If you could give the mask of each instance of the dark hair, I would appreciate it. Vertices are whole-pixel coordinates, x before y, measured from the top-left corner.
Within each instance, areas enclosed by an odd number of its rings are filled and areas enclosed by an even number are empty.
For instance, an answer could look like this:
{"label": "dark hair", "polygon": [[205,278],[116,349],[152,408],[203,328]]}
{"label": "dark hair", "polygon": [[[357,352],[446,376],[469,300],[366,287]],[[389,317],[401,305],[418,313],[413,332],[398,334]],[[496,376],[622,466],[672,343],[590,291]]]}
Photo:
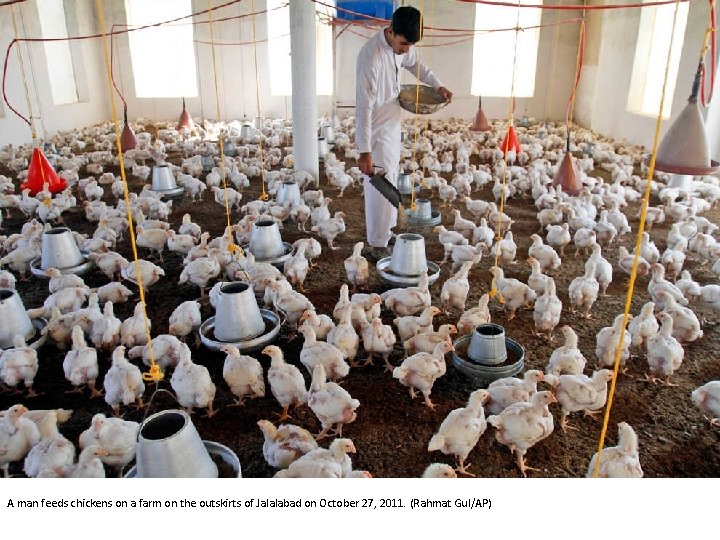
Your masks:
{"label": "dark hair", "polygon": [[395,34],[403,36],[409,43],[417,43],[420,39],[422,35],[422,29],[420,24],[421,20],[421,15],[420,11],[413,7],[409,6],[405,6],[397,8],[393,15],[391,25],[391,29]]}

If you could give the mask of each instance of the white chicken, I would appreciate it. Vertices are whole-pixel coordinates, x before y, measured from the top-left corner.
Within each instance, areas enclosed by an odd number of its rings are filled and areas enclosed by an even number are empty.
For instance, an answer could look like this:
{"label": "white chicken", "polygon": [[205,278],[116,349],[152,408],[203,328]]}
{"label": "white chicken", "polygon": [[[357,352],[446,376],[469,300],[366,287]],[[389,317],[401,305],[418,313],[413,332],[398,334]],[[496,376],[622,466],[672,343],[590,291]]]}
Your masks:
{"label": "white chicken", "polygon": [[267,463],[272,467],[279,469],[286,469],[295,461],[309,452],[318,448],[318,444],[312,434],[303,428],[290,424],[284,424],[277,427],[267,420],[260,420],[256,423],[261,430],[264,438],[263,447],[263,455]]}
{"label": "white chicken", "polygon": [[554,394],[562,408],[561,427],[564,431],[578,428],[568,425],[567,418],[570,413],[582,410],[586,416],[599,414],[605,405],[607,398],[607,385],[613,376],[612,370],[602,369],[594,372],[591,377],[581,374],[566,374],[558,376],[550,375],[546,376],[545,380],[553,389]]}
{"label": "white chicken", "polygon": [[516,279],[512,278],[505,278],[503,269],[495,266],[491,268],[491,272],[495,278],[495,282],[499,298],[505,309],[510,311],[508,316],[508,320],[512,320],[515,316],[517,309],[531,306],[537,297],[536,293],[530,287]]}
{"label": "white chicken", "polygon": [[491,254],[502,259],[503,264],[509,264],[514,263],[517,251],[517,245],[514,240],[512,231],[507,231],[503,239],[500,240],[494,244],[491,250]]}
{"label": "white chicken", "polygon": [[98,391],[95,386],[99,371],[97,356],[97,349],[87,346],[82,328],[76,324],[72,330],[72,350],[67,353],[63,361],[63,369],[66,379],[75,387],[75,391],[80,392],[80,385],[87,384],[91,391],[92,397],[98,397],[102,396],[102,392]]}
{"label": "white chicken", "polygon": [[354,308],[352,304],[348,303],[344,308],[338,324],[331,329],[327,335],[326,341],[339,349],[342,353],[344,358],[354,367],[360,341],[360,339],[352,323],[352,315]]}
{"label": "white chicken", "polygon": [[102,460],[108,454],[105,449],[98,445],[91,445],[82,450],[78,458],[78,462],[64,470],[64,476],[71,478],[105,478],[105,471]]}
{"label": "white chicken", "polygon": [[581,310],[585,319],[593,318],[590,311],[598,296],[600,285],[595,277],[596,271],[596,263],[592,260],[588,260],[585,267],[585,275],[574,278],[568,288],[568,294],[571,304],[571,310],[574,314],[577,310]]}
{"label": "white chicken", "polygon": [[592,254],[586,263],[586,267],[590,260],[595,263],[595,277],[600,287],[600,294],[603,296],[607,296],[606,292],[609,285],[612,281],[613,273],[612,264],[602,256],[600,245],[596,243],[592,245]]}
{"label": "white chicken", "polygon": [[533,258],[539,262],[541,271],[556,270],[560,268],[561,260],[557,253],[552,246],[544,244],[541,237],[536,234],[530,236],[532,243],[528,250],[529,257]]}
{"label": "white chicken", "polygon": [[212,417],[215,413],[213,406],[216,388],[210,377],[208,369],[204,366],[193,363],[188,345],[183,344],[184,352],[181,356],[170,380],[170,384],[176,395],[178,402],[190,414],[195,407],[208,409],[207,416]]}
{"label": "white chicken", "polygon": [[201,301],[205,298],[205,290],[208,286],[208,282],[219,275],[221,271],[221,267],[216,254],[211,251],[209,251],[207,256],[194,260],[184,266],[179,278],[179,284],[189,282],[200,288],[201,294]]}
{"label": "white chicken", "polygon": [[51,410],[44,416],[39,425],[40,441],[31,448],[24,461],[24,472],[29,477],[59,477],[73,465],[75,457],[75,446],[58,431],[57,420],[57,413]]}
{"label": "white chicken", "polygon": [[564,325],[561,329],[566,342],[560,347],[554,350],[549,359],[546,369],[546,374],[552,374],[557,376],[563,374],[581,374],[587,361],[578,347],[578,336],[570,326]]}
{"label": "white chicken", "polygon": [[304,288],[304,282],[307,276],[309,269],[309,263],[305,255],[306,246],[301,244],[297,249],[294,255],[290,256],[284,263],[283,270],[285,275],[291,284],[296,287],[302,292],[306,292]]}
{"label": "white chicken", "polygon": [[275,474],[275,478],[338,478],[349,477],[352,473],[352,463],[348,453],[355,453],[356,449],[352,441],[346,438],[336,438],[330,445],[329,449],[317,448],[307,453],[291,463],[287,469],[280,470]]}
{"label": "white chicken", "polygon": [[433,463],[428,466],[422,474],[422,478],[457,478],[456,470],[449,465],[442,463]]}
{"label": "white chicken", "polygon": [[332,218],[320,222],[316,225],[312,226],[311,230],[318,233],[323,238],[327,241],[329,247],[333,250],[340,249],[337,247],[333,246],[334,239],[340,234],[345,232],[346,226],[344,221],[348,216],[343,212],[336,212]]}
{"label": "white chicken", "polygon": [[368,356],[364,361],[362,365],[372,365],[374,355],[381,355],[385,363],[386,371],[391,372],[394,368],[389,361],[389,356],[392,352],[396,339],[395,333],[390,325],[384,325],[379,317],[375,317],[370,324],[364,320],[361,325],[361,335],[365,351]]}
{"label": "white chicken", "polygon": [[655,384],[658,377],[664,377],[664,386],[678,386],[670,382],[670,378],[673,374],[680,366],[684,358],[685,351],[678,341],[672,336],[673,326],[673,318],[667,313],[661,312],[658,317],[660,319],[661,325],[659,332],[654,335],[647,340],[647,360],[649,367],[649,372],[646,376],[646,380]]}
{"label": "white chicken", "polygon": [[109,418],[101,413],[93,415],[90,427],[81,433],[79,439],[79,445],[82,450],[93,445],[99,445],[107,452],[107,456],[100,456],[102,462],[115,468],[120,475],[124,467],[134,459],[137,437],[140,426],[138,422],[124,420],[120,418]]}
{"label": "white chicken", "polygon": [[538,334],[542,334],[550,343],[553,339],[553,331],[559,322],[562,311],[562,303],[556,293],[556,288],[554,279],[550,278],[547,282],[545,290],[543,295],[537,298],[534,309],[533,318],[535,325],[535,329]]}
{"label": "white chicken", "polygon": [[40,440],[40,433],[35,422],[24,416],[28,412],[27,408],[20,404],[16,404],[9,408],[0,419],[0,466],[6,479],[9,475],[9,465],[24,458],[27,454]]}
{"label": "white chicken", "polygon": [[455,409],[449,413],[429,442],[427,451],[440,451],[444,454],[452,454],[457,458],[458,462],[457,472],[471,476],[476,476],[466,471],[470,464],[465,465],[465,461],[487,428],[483,405],[489,395],[486,390],[480,389],[472,392],[469,397],[466,407]]}
{"label": "white chicken", "polygon": [[423,272],[420,276],[417,287],[397,288],[388,290],[380,295],[386,307],[399,316],[415,315],[431,305],[431,299],[427,272]]}
{"label": "white chicken", "polygon": [[711,381],[697,388],[692,392],[691,397],[693,404],[705,413],[709,413],[710,417],[705,416],[710,422],[710,426],[720,426],[720,381]]}
{"label": "white chicken", "polygon": [[105,376],[103,381],[105,392],[105,402],[112,407],[115,416],[119,416],[120,406],[121,403],[126,406],[134,402],[140,407],[144,407],[142,397],[145,389],[145,385],[139,368],[130,363],[125,356],[125,347],[117,346],[112,354],[112,364]]}
{"label": "white chicken", "polygon": [[247,396],[253,399],[265,396],[265,385],[263,377],[264,372],[262,366],[258,360],[250,356],[242,355],[237,347],[227,344],[220,347],[221,351],[226,353],[226,357],[224,361],[222,374],[231,391],[236,397],[235,405],[242,406]]}
{"label": "white chicken", "polygon": [[632,319],[627,327],[632,337],[631,343],[632,347],[644,347],[648,339],[657,334],[659,326],[654,314],[655,306],[654,302],[648,302],[642,306],[640,314]]}
{"label": "white chicken", "polygon": [[366,258],[361,255],[364,246],[364,242],[357,242],[353,248],[353,254],[344,260],[344,266],[348,278],[348,282],[352,285],[352,292],[356,291],[358,287],[364,287],[367,283],[369,279],[369,264]]}
{"label": "white chicken", "polygon": [[[190,300],[181,303],[171,314],[169,320],[169,334],[177,337],[183,340],[189,335],[195,332],[200,326],[202,322],[200,307],[199,301]],[[200,337],[196,334],[196,345]]]}
{"label": "white chicken", "polygon": [[308,326],[313,329],[317,340],[326,340],[328,334],[335,326],[335,324],[331,318],[327,315],[323,314],[318,315],[314,309],[311,309],[304,311],[300,319],[302,326]]}
{"label": "white chicken", "polygon": [[34,397],[38,395],[33,388],[33,384],[39,368],[37,352],[34,348],[28,347],[22,335],[16,334],[13,338],[13,347],[5,350],[0,355],[0,380],[6,385],[12,388],[16,387],[22,380],[28,392],[28,397]]}
{"label": "white chicken", "polygon": [[440,297],[447,314],[451,308],[464,310],[466,301],[470,288],[468,277],[470,270],[473,266],[473,262],[464,262],[458,272],[453,276],[447,279],[443,284]]}
{"label": "white chicken", "polygon": [[[600,462],[598,474],[598,478],[643,478],[643,473],[639,458],[638,438],[632,426],[622,421],[618,426],[618,445],[614,447],[604,448],[600,456]],[[594,477],[598,459],[598,453],[593,455],[589,465],[586,478]]]}
{"label": "white chicken", "polygon": [[665,309],[665,295],[670,296],[678,303],[683,306],[687,305],[688,301],[681,290],[674,284],[665,279],[665,268],[659,263],[652,264],[652,277],[648,285],[648,292],[652,300],[656,305],[659,310]]}
{"label": "white chicken", "polygon": [[398,317],[393,320],[393,323],[397,328],[400,341],[404,342],[419,333],[429,332],[433,330],[433,320],[434,316],[441,313],[440,309],[434,306],[431,306],[424,309],[420,316],[412,316]]}
{"label": "white chicken", "polygon": [[90,337],[93,344],[96,348],[106,350],[113,350],[120,342],[120,331],[122,322],[114,314],[113,303],[109,301],[105,303],[102,316],[94,321]]}
{"label": "white chicken", "polygon": [[560,248],[560,255],[563,256],[565,255],[564,251],[566,246],[571,242],[572,238],[570,233],[568,224],[565,223],[561,225],[548,225],[546,228],[547,231],[546,238],[547,243],[554,248]]}
{"label": "white chicken", "polygon": [[452,343],[444,341],[437,344],[431,354],[423,352],[417,353],[404,359],[401,365],[393,369],[393,375],[400,383],[409,388],[410,395],[414,400],[416,388],[423,394],[425,405],[434,410],[435,406],[429,398],[435,381],[446,373],[446,363],[444,357],[446,353],[454,350]]}
{"label": "white chicken", "polygon": [[701,327],[700,322],[692,309],[680,305],[675,301],[674,297],[666,292],[660,292],[659,295],[664,302],[665,307],[664,311],[672,316],[673,320],[673,327],[672,336],[682,343],[688,343],[703,337],[704,333]]}
{"label": "white chicken", "polygon": [[[629,349],[632,339],[630,332],[624,329],[624,313],[616,316],[612,326],[602,328],[596,337],[596,355],[598,359],[597,367],[602,368],[607,366],[611,367],[614,366],[616,356],[622,334],[622,348],[620,354],[620,366],[623,373],[627,371],[624,367],[625,363],[629,357]],[[632,318],[631,314],[628,318]]]}
{"label": "white chicken", "polygon": [[[630,254],[624,246],[619,246],[618,251],[618,265],[627,275],[631,275],[631,273],[634,261],[634,254]],[[640,256],[638,260],[637,276],[640,277],[645,276],[650,273],[651,265],[644,257]]]}
{"label": "white chicken", "polygon": [[289,418],[288,410],[291,404],[297,406],[307,403],[308,395],[304,379],[299,369],[295,366],[284,361],[282,350],[276,346],[268,346],[263,349],[262,353],[271,357],[271,365],[268,372],[268,380],[272,394],[283,408],[283,411],[279,418],[279,422]]}
{"label": "white chicken", "polygon": [[357,416],[356,409],[360,406],[360,402],[352,397],[346,390],[336,383],[327,381],[324,365],[320,363],[315,365],[312,374],[312,380],[308,395],[308,405],[321,423],[322,430],[315,438],[320,439],[330,435],[331,427],[336,426],[332,434],[342,437],[342,430],[344,425],[353,422]]}
{"label": "white chicken", "polygon": [[456,325],[458,333],[461,335],[466,335],[471,333],[478,325],[491,322],[491,316],[488,306],[490,297],[488,293],[484,293],[478,300],[478,305],[464,312],[460,317]]}
{"label": "white chicken", "polygon": [[538,370],[527,370],[522,379],[515,377],[506,377],[493,381],[488,387],[488,398],[485,405],[489,414],[499,414],[505,409],[513,403],[529,401],[530,397],[537,392],[537,384],[544,380],[544,374]]}
{"label": "white chicken", "polygon": [[542,273],[540,264],[534,257],[528,257],[527,262],[531,268],[531,273],[527,280],[527,284],[538,296],[543,294],[550,277]]}

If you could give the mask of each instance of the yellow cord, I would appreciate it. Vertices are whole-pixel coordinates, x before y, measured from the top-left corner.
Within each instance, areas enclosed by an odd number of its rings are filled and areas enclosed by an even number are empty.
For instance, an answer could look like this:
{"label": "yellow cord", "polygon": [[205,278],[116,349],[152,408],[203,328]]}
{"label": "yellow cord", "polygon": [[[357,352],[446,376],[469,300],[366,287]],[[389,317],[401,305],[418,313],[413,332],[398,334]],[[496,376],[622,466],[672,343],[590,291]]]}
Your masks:
{"label": "yellow cord", "polygon": [[96,6],[102,38],[103,49],[107,80],[107,84],[110,101],[113,123],[116,136],[116,144],[120,166],[120,172],[123,185],[125,203],[129,226],[130,238],[136,273],[136,277],[145,325],[145,330],[150,359],[150,371],[142,375],[145,381],[159,382],[165,377],[155,360],[150,331],[150,323],[147,315],[144,289],[138,256],[130,201],[123,154],[121,147],[121,133],[114,98],[110,67],[109,52],[105,30],[105,24],[102,0],[96,0]]}
{"label": "yellow cord", "polygon": [[[252,18],[252,27],[254,58],[254,62],[256,89],[256,95],[257,117],[261,116],[259,81],[258,61],[257,52],[256,26],[254,0],[251,0],[251,9],[253,13]],[[259,199],[263,201],[269,201],[269,196],[266,192],[265,186],[266,180],[264,157],[262,124],[260,128],[259,138],[258,155],[259,153],[261,172],[261,194]]]}
{"label": "yellow cord", "polygon": [[[17,50],[17,54],[20,66],[20,70],[29,116],[31,135],[34,145],[37,139],[37,134],[35,126],[32,105],[25,70],[23,58],[20,45],[18,43]],[[13,26],[16,41],[19,38],[16,18],[15,9],[15,5],[11,5],[11,10]]]}
{"label": "yellow cord", "polygon": [[[227,250],[232,254],[238,253],[242,254],[241,248],[234,243],[232,231],[231,216],[229,205],[229,199],[227,187],[227,174],[225,168],[224,139],[221,131],[218,137],[218,141],[220,157],[220,169],[223,186],[227,226],[226,233],[229,242]],[[210,34],[212,58],[212,65],[216,102],[216,120],[219,124],[221,120],[220,107],[220,97],[216,67],[215,43],[211,1],[208,0],[208,14]]]}
{"label": "yellow cord", "polygon": [[647,177],[636,241],[633,264],[626,297],[623,325],[618,341],[613,368],[613,376],[608,394],[605,412],[598,448],[597,458],[593,474],[594,479],[598,477],[600,469],[603,448],[612,407],[625,335],[625,329],[627,325],[632,302],[645,224],[651,189],[651,185],[655,170],[656,156],[660,138],[662,119],[662,114],[666,91],[670,62],[674,39],[674,35],[680,2],[676,0],[676,6],[671,33],[671,42],[668,52],[660,103],[656,121],[653,146]]}

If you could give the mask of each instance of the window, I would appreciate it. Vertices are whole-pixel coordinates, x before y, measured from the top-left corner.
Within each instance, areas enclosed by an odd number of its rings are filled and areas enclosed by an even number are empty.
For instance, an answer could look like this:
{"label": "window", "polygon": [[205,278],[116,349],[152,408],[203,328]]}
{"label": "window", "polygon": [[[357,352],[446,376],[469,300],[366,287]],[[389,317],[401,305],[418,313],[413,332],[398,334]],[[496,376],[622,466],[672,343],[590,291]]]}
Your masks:
{"label": "window", "polygon": [[[667,58],[671,40],[671,31],[676,4],[669,4],[660,6],[642,9],[631,82],[628,98],[628,110],[635,113],[656,115],[659,107]],[[673,41],[674,45],[671,53],[665,101],[663,107],[663,117],[668,118],[670,114],[679,67],[683,39],[687,23],[689,3],[681,3],[679,8]]]}
{"label": "window", "polygon": [[[192,20],[188,18],[174,23],[131,32],[128,34],[136,97],[143,98],[195,97],[198,93]],[[192,14],[191,0],[125,0],[127,22],[131,27],[143,26]]]}
{"label": "window", "polygon": [[[492,97],[507,97],[511,95],[513,72],[513,57],[515,48],[516,32],[511,30],[499,32],[476,32],[473,47],[473,64],[471,88],[471,94]],[[539,36],[539,28],[518,32],[514,92],[514,97],[532,97],[534,92]],[[475,30],[483,30],[534,26],[540,24],[542,9],[523,9],[477,4],[476,8],[475,21]],[[520,4],[535,4],[538,0],[520,0]]]}
{"label": "window", "polygon": [[[287,0],[267,0],[268,48],[271,94],[276,96],[291,95],[292,91],[290,27],[289,5]],[[334,16],[334,10],[316,3],[316,94],[321,95],[333,95],[333,37],[332,26],[326,24],[329,18]],[[330,0],[323,3],[334,4],[334,0]],[[279,9],[274,9],[283,6]]]}
{"label": "window", "polygon": [[[57,105],[76,103],[79,99],[72,54],[69,41],[54,41],[52,42],[43,42],[47,65],[53,101]],[[38,13],[41,31],[43,38],[68,38],[68,33],[63,0],[37,0]]]}

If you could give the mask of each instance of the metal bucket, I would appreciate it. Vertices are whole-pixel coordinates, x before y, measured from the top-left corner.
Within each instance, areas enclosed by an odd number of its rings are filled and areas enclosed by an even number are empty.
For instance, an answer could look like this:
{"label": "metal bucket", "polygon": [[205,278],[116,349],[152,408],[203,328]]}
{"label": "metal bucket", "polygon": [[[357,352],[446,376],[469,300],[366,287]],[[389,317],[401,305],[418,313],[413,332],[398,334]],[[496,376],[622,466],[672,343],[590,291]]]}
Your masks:
{"label": "metal bucket", "polygon": [[249,124],[243,124],[240,131],[240,138],[245,141],[250,141],[253,137],[253,127]]}
{"label": "metal bucket", "polygon": [[35,333],[35,329],[31,320],[28,316],[22,301],[19,295],[15,290],[7,289],[0,289],[0,322],[0,349],[12,348],[14,336],[18,334],[23,336],[26,341]]}
{"label": "metal bucket", "polygon": [[428,268],[425,251],[424,237],[418,234],[410,233],[399,234],[396,240],[391,259],[391,269],[395,274],[407,276],[417,276],[428,270]]}
{"label": "metal bucket", "polygon": [[136,450],[136,473],[138,478],[218,478],[218,470],[193,424],[188,413],[182,410],[167,410],[156,413],[145,420],[139,428]]}
{"label": "metal bucket", "polygon": [[258,260],[270,260],[282,256],[285,252],[285,247],[282,241],[278,225],[275,221],[262,220],[253,224],[249,246],[250,251]]}
{"label": "metal bucket", "polygon": [[217,339],[228,342],[245,341],[261,335],[265,330],[265,323],[263,319],[251,286],[243,282],[233,282],[221,286],[216,310],[214,334]]}
{"label": "metal bucket", "polygon": [[83,262],[84,258],[77,245],[70,229],[66,227],[57,227],[44,232],[42,237],[41,258],[41,269],[55,268],[60,269],[75,267],[79,265]]}
{"label": "metal bucket", "polygon": [[318,153],[319,159],[323,159],[326,157],[329,152],[327,141],[324,137],[319,137],[318,140]]}
{"label": "metal bucket", "polygon": [[468,357],[475,362],[486,365],[494,365],[503,363],[507,358],[507,352],[504,328],[502,326],[492,323],[486,323],[476,327],[472,335],[468,351]]}
{"label": "metal bucket", "polygon": [[415,210],[414,215],[415,219],[432,219],[432,212],[431,201],[428,199],[417,199],[415,202]]}
{"label": "metal bucket", "polygon": [[297,206],[301,203],[301,196],[299,186],[295,180],[284,180],[278,187],[276,195],[276,203],[282,205],[286,202],[289,201],[292,207]]}
{"label": "metal bucket", "polygon": [[154,191],[165,191],[177,189],[177,185],[174,177],[168,165],[158,165],[153,167],[151,189]]}
{"label": "metal bucket", "polygon": [[334,130],[331,125],[326,125],[321,128],[320,136],[325,138],[328,144],[334,144],[335,140]]}

